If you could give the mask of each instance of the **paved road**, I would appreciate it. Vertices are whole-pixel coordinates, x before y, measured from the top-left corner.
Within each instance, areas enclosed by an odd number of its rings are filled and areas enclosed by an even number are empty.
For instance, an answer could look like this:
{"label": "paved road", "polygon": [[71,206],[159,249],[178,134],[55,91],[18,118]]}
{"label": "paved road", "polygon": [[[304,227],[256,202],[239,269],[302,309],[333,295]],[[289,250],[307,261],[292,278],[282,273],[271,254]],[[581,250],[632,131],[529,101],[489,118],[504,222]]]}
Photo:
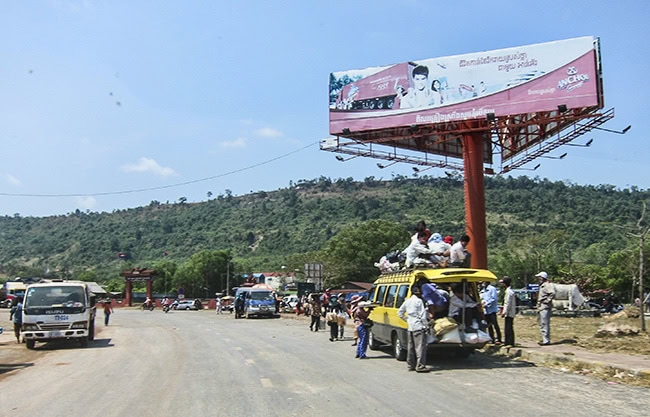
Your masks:
{"label": "paved road", "polygon": [[[100,328],[96,341],[87,349],[38,343],[32,366],[21,366],[0,378],[0,416],[14,417],[83,416],[334,416],[407,416],[411,415],[484,416],[592,416],[597,415],[638,416],[650,411],[650,390],[620,385],[609,385],[602,381],[516,362],[502,361],[478,354],[468,359],[432,358],[430,364],[440,369],[428,374],[407,373],[405,363],[394,360],[387,352],[370,351],[368,360],[355,359],[350,341],[328,342],[328,332],[309,333],[306,321],[291,318],[236,320],[229,314],[218,316],[212,311],[147,312],[119,309],[111,318],[111,326]],[[0,341],[11,341],[10,335],[5,334]]]}

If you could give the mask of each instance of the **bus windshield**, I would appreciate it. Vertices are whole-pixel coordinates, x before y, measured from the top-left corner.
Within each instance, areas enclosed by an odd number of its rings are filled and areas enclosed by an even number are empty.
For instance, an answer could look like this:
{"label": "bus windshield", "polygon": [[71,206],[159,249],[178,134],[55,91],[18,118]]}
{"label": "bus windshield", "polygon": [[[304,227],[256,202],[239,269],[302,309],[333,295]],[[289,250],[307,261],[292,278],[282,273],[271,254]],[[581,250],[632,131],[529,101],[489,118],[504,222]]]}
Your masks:
{"label": "bus windshield", "polygon": [[263,301],[274,300],[270,291],[252,291],[250,294],[252,300],[259,300]]}

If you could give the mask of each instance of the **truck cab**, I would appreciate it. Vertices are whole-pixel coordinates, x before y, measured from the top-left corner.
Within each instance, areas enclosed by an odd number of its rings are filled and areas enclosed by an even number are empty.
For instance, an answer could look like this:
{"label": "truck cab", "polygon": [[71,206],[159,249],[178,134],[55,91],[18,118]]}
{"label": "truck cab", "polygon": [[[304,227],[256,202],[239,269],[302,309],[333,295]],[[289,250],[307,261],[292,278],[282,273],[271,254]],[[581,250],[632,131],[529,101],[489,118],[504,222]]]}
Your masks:
{"label": "truck cab", "polygon": [[23,315],[22,334],[28,349],[34,349],[36,342],[45,342],[57,339],[62,340],[77,340],[83,347],[87,346],[88,342],[94,340],[95,329],[96,301],[95,295],[91,292],[87,284],[79,281],[51,281],[32,284],[27,287],[23,303]]}

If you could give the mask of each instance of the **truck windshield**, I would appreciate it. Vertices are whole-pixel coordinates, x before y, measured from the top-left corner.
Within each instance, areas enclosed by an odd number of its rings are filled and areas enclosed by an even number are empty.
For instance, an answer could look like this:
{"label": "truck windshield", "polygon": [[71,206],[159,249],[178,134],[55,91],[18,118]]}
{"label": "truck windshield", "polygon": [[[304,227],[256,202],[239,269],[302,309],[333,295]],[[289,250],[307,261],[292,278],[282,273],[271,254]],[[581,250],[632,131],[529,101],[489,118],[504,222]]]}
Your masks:
{"label": "truck windshield", "polygon": [[76,286],[55,286],[51,287],[40,287],[28,288],[25,300],[25,308],[31,308],[68,307],[85,307],[85,302],[84,291],[82,287]]}

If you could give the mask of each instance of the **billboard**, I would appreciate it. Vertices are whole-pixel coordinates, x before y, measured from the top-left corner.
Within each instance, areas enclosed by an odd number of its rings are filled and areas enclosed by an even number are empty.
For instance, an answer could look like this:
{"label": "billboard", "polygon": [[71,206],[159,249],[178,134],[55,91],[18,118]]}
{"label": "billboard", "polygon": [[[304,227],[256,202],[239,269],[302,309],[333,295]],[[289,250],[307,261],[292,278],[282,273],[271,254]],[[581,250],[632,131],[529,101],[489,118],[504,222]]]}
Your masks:
{"label": "billboard", "polygon": [[565,105],[568,109],[597,107],[602,108],[600,72],[598,62],[598,40],[591,36],[511,48],[415,61],[387,66],[330,73],[329,97],[330,134],[341,135],[345,132],[361,132],[418,125],[435,124],[486,118],[490,112],[497,117],[557,110],[559,105]]}

